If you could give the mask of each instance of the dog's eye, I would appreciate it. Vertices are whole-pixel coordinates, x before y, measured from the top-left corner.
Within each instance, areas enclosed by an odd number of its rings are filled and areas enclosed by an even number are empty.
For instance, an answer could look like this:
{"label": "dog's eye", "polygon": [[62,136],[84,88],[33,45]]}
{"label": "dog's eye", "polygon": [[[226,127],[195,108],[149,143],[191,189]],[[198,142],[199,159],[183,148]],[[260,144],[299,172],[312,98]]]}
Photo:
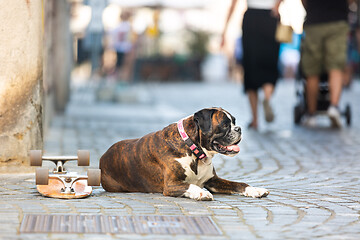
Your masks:
{"label": "dog's eye", "polygon": [[229,128],[230,126],[230,124],[229,123],[225,123],[224,126],[224,128]]}

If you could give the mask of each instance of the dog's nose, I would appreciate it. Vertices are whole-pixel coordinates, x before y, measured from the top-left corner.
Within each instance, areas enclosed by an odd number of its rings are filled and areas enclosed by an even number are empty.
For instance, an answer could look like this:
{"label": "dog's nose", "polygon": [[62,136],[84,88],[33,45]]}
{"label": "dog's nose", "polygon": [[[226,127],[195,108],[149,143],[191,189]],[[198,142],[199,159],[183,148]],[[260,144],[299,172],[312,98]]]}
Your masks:
{"label": "dog's nose", "polygon": [[241,133],[241,128],[238,126],[234,128],[235,131]]}

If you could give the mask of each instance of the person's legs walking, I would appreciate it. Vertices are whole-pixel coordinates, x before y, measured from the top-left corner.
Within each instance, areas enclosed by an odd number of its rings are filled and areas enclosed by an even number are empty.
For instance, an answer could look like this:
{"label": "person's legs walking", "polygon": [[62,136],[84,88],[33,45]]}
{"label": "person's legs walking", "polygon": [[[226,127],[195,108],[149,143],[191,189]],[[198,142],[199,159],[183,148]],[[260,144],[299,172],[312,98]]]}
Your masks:
{"label": "person's legs walking", "polygon": [[341,127],[341,116],[338,107],[341,95],[342,89],[342,85],[344,76],[343,71],[345,67],[346,63],[347,36],[348,30],[348,25],[346,21],[340,21],[329,24],[327,30],[328,36],[325,42],[324,49],[325,47],[325,67],[329,75],[330,104],[330,106],[327,113],[333,125],[331,126],[339,128]]}
{"label": "person's legs walking", "polygon": [[330,104],[331,104],[328,110],[328,114],[331,121],[333,127],[337,127],[337,128],[341,127],[340,112],[338,108],[338,106],[342,90],[342,84],[343,72],[340,70],[334,69],[329,71],[329,79],[330,99]]}
{"label": "person's legs walking", "polygon": [[257,129],[258,125],[257,118],[257,114],[258,96],[257,91],[253,90],[248,90],[247,93],[250,105],[252,116],[252,120],[249,125],[249,128],[252,128]]}
{"label": "person's legs walking", "polygon": [[310,115],[314,115],[317,109],[317,99],[319,88],[319,77],[317,76],[308,76],[306,82],[306,97],[308,110],[308,114]]}
{"label": "person's legs walking", "polygon": [[264,96],[265,100],[270,101],[272,95],[274,90],[274,85],[269,83],[267,83],[263,85]]}
{"label": "person's legs walking", "polygon": [[323,46],[322,48],[324,32],[321,25],[314,25],[312,26],[304,26],[305,36],[301,48],[301,64],[302,72],[306,78],[305,92],[305,96],[307,105],[307,115],[304,122],[306,126],[312,127],[316,125],[316,120],[315,115],[317,108],[317,101],[319,88],[320,74],[322,73],[323,65],[322,63],[323,59]]}
{"label": "person's legs walking", "polygon": [[263,85],[264,96],[263,107],[264,107],[265,119],[268,122],[272,122],[274,119],[274,114],[272,108],[270,104],[270,100],[274,90],[274,85],[269,83],[267,83]]}
{"label": "person's legs walking", "polygon": [[305,123],[306,126],[312,127],[316,125],[316,120],[314,114],[316,113],[317,107],[317,100],[319,88],[319,77],[314,75],[312,76],[307,77],[306,82],[306,92],[307,110],[307,117]]}
{"label": "person's legs walking", "polygon": [[330,101],[331,105],[336,106],[338,106],[341,95],[342,89],[343,72],[341,70],[335,69],[334,70],[330,70],[329,75],[329,79],[330,97]]}

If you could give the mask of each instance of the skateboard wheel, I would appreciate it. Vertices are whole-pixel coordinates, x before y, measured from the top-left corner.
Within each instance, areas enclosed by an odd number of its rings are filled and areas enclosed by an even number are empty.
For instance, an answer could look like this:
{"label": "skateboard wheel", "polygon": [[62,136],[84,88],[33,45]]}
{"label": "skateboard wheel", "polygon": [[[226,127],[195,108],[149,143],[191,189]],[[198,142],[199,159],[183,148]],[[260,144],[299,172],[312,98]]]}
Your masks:
{"label": "skateboard wheel", "polygon": [[78,166],[89,166],[90,160],[90,152],[87,150],[79,150],[77,151],[78,159]]}
{"label": "skateboard wheel", "polygon": [[40,167],[42,168],[37,168],[36,171],[36,175],[35,173],[36,179],[36,185],[48,185],[49,173],[48,168],[44,167]]}
{"label": "skateboard wheel", "polygon": [[88,174],[88,185],[91,186],[100,186],[101,176],[101,170],[99,169],[88,169],[87,176]]}
{"label": "skateboard wheel", "polygon": [[42,151],[40,150],[30,150],[30,166],[42,166]]}

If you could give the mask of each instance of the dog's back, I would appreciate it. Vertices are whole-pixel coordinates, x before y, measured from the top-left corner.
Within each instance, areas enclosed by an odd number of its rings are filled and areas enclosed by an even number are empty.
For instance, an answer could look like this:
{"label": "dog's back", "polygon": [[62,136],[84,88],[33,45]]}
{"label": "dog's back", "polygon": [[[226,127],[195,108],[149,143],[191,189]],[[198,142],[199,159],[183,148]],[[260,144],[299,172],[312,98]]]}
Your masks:
{"label": "dog's back", "polygon": [[101,178],[102,185],[105,190],[111,192],[163,192],[163,172],[159,164],[155,164],[156,159],[151,155],[149,149],[145,149],[141,146],[146,146],[149,144],[142,144],[150,140],[149,136],[156,134],[154,132],[139,139],[124,140],[116,143],[109,148],[103,155],[100,160]]}

